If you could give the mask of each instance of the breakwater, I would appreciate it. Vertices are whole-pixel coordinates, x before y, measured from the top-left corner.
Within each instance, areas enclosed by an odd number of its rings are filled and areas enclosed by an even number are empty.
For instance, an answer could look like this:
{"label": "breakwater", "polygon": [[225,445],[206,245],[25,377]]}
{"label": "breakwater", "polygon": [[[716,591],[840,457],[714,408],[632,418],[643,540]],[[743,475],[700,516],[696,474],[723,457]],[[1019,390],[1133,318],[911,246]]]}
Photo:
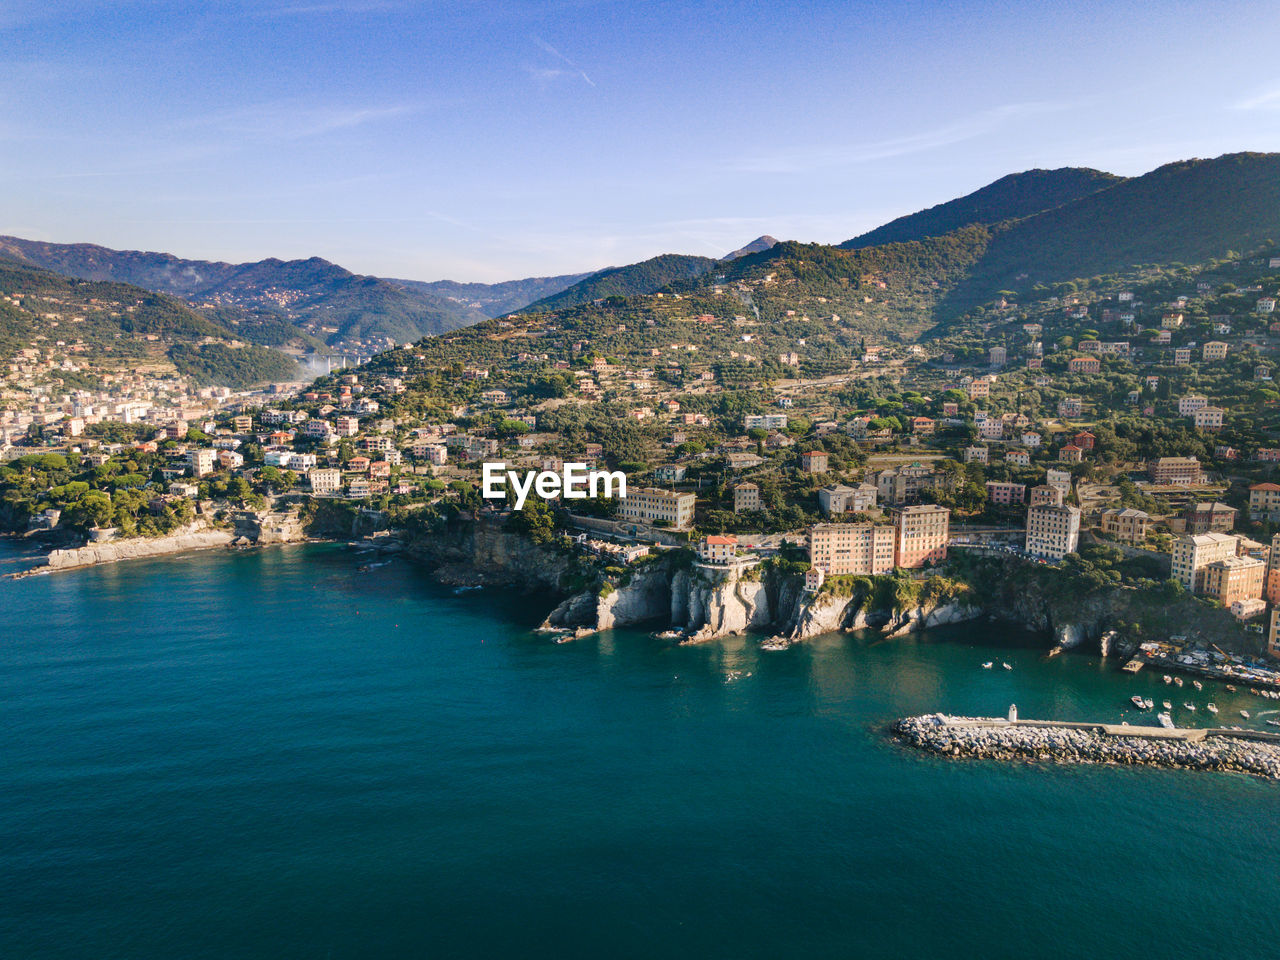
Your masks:
{"label": "breakwater", "polygon": [[1111,724],[959,717],[936,714],[903,718],[892,725],[894,737],[907,745],[946,757],[1048,762],[1154,766],[1245,773],[1269,779],[1280,779],[1280,736],[1261,732],[1224,729],[1169,729]]}

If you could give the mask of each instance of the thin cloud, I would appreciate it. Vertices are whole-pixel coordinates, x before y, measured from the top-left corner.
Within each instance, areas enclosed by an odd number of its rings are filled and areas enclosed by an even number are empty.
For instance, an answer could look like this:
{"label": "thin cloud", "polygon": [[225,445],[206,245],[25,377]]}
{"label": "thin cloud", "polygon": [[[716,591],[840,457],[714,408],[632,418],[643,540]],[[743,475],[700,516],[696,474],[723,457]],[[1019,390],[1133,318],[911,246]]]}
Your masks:
{"label": "thin cloud", "polygon": [[1240,101],[1232,105],[1232,109],[1239,111],[1270,110],[1280,110],[1280,85],[1269,90]]}
{"label": "thin cloud", "polygon": [[332,14],[359,15],[381,13],[403,9],[404,3],[397,0],[334,0],[334,2],[302,3],[260,10],[256,15],[264,17],[303,16],[319,16]]}
{"label": "thin cloud", "polygon": [[214,129],[226,135],[261,140],[298,140],[354,128],[414,113],[421,109],[418,105],[406,104],[379,106],[333,106],[301,107],[294,103],[276,102],[220,112],[187,121],[180,126]]}
{"label": "thin cloud", "polygon": [[[570,67],[570,71],[560,70],[544,70],[539,72],[551,77],[562,75],[576,75],[591,87],[596,87],[595,83],[580,66],[553,46],[538,36],[534,34],[531,39],[541,50]],[[545,75],[542,79],[547,79]]]}
{"label": "thin cloud", "polygon": [[1066,104],[1035,102],[1003,105],[917,134],[871,142],[747,157],[729,162],[732,170],[754,173],[797,173],[823,168],[854,165],[925,152],[969,140],[993,132],[1011,119],[1064,109]]}

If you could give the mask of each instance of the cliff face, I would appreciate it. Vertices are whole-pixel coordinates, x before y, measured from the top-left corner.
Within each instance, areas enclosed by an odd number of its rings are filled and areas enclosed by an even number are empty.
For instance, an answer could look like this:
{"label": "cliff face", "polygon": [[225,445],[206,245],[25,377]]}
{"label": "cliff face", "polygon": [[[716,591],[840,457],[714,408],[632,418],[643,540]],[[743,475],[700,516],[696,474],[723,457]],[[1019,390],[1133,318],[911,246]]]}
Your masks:
{"label": "cliff face", "polygon": [[481,516],[474,519],[457,517],[429,531],[411,532],[406,539],[406,551],[432,566],[438,579],[450,584],[502,586],[526,591],[541,590],[560,596],[571,565],[567,556],[549,547],[541,546],[497,518]]}
{"label": "cliff face", "polygon": [[226,546],[232,542],[233,534],[229,530],[204,527],[200,524],[194,524],[167,536],[152,538],[133,538],[92,544],[77,548],[51,551],[48,556],[47,567],[56,571],[121,560],[148,557]]}

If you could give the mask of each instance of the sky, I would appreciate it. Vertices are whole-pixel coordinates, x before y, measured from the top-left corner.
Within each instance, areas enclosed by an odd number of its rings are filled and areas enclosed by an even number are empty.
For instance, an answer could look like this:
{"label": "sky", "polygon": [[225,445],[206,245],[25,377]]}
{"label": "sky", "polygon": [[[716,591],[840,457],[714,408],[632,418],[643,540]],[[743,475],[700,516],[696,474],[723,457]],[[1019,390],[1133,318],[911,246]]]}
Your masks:
{"label": "sky", "polygon": [[663,0],[4,0],[0,5],[0,234],[232,261],[322,256],[357,272],[424,280],[493,281],[591,270],[672,252],[719,256],[759,236],[838,243],[897,216],[961,196],[1009,172],[1038,167],[1088,166],[1133,176],[1170,161],[1243,150],[1280,151],[1280,70],[1273,5],[1219,0],[1213,4],[1168,2],[868,2],[864,0],[700,3]]}

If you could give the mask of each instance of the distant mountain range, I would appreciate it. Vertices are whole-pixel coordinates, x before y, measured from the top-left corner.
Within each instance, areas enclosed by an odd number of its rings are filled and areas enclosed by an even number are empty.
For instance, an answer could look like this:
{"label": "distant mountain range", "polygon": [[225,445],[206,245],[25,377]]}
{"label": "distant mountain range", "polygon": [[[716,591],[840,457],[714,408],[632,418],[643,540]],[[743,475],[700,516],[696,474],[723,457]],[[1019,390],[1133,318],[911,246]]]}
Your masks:
{"label": "distant mountain range", "polygon": [[320,258],[235,264],[182,259],[168,254],[113,250],[91,244],[55,244],[0,236],[0,258],[85,280],[125,283],[179,299],[229,335],[261,345],[305,349],[337,343],[375,351],[391,339],[401,343],[514,313],[555,312],[600,302],[605,304],[666,290],[693,294],[771,276],[779,282],[733,293],[763,320],[814,310],[816,304],[866,329],[910,336],[962,314],[1005,291],[1017,294],[1043,285],[1134,270],[1140,264],[1196,263],[1280,239],[1280,154],[1238,153],[1211,159],[1171,163],[1140,177],[1126,178],[1088,168],[1034,170],[1008,175],[963,197],[897,219],[836,246],[783,242],[765,235],[719,259],[674,253],[592,272],[487,284],[391,279],[359,275]]}

